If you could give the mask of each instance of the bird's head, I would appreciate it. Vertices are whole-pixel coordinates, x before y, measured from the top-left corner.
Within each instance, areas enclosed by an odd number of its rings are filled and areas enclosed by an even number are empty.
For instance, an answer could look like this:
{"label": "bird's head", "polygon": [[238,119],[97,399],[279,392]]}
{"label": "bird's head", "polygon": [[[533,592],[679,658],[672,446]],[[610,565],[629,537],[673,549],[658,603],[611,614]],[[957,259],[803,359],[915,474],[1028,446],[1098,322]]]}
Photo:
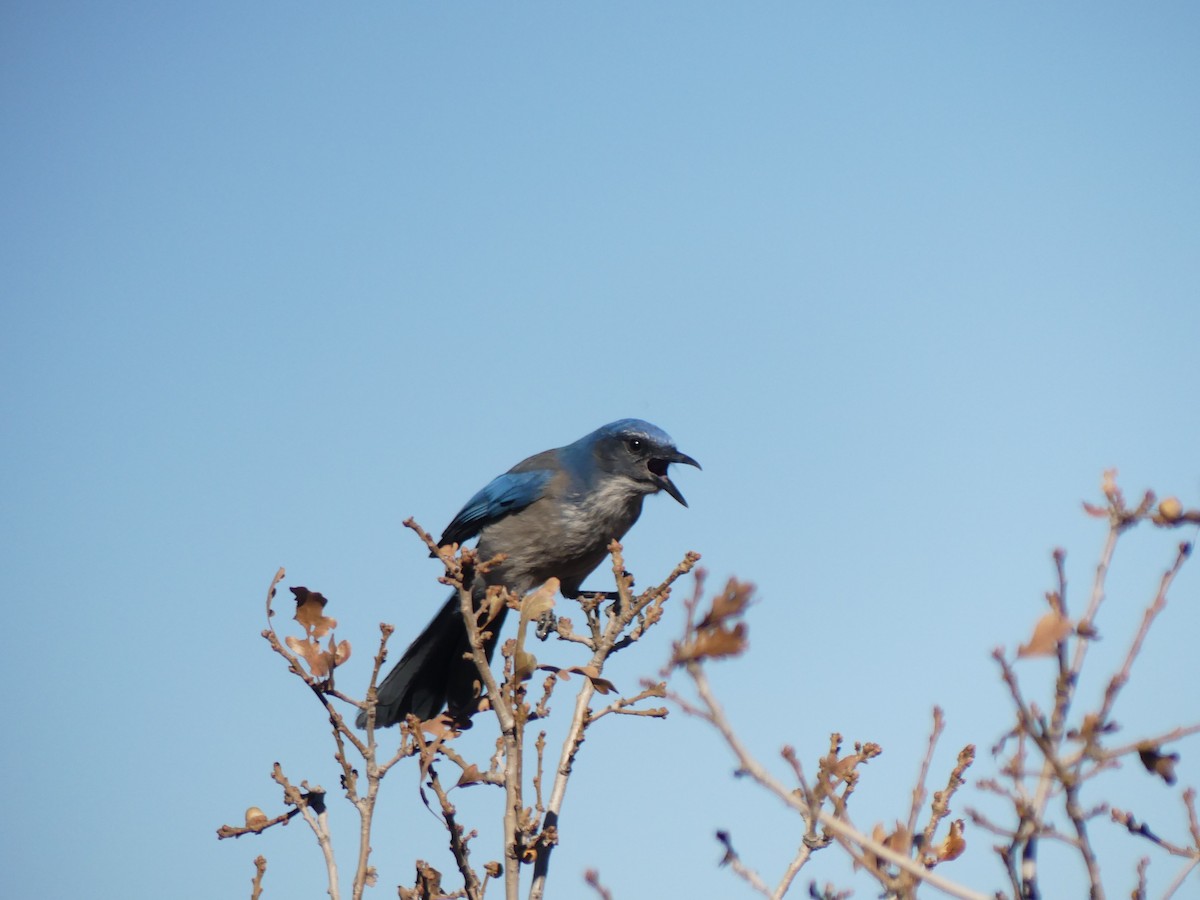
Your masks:
{"label": "bird's head", "polygon": [[622,419],[604,426],[581,441],[590,446],[596,462],[606,473],[624,476],[632,480],[647,494],[663,490],[685,507],[687,503],[680,491],[669,478],[668,469],[671,463],[681,463],[700,468],[700,464],[691,457],[677,450],[671,437],[657,426],[639,419]]}

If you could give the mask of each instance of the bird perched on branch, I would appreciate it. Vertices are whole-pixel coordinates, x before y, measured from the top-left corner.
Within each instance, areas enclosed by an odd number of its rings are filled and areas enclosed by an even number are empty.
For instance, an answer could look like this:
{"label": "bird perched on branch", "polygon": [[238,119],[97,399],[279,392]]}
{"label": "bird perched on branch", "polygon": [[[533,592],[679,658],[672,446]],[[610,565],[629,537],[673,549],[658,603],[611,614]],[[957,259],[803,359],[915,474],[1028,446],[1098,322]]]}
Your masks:
{"label": "bird perched on branch", "polygon": [[[638,518],[646,495],[664,491],[686,507],[686,501],[667,473],[672,462],[701,467],[693,458],[677,450],[668,433],[641,419],[623,419],[604,426],[568,445],[531,456],[491,482],[468,501],[444,531],[438,546],[464,542],[477,535],[479,557],[485,560],[504,553],[505,560],[485,575],[477,575],[471,591],[478,609],[490,585],[501,585],[520,597],[552,577],[559,579],[562,596],[578,597],[583,580],[604,560],[610,541],[621,539]],[[454,593],[379,686],[376,725],[381,727],[403,722],[409,713],[427,721],[448,705],[452,710],[468,708],[477,698],[477,671],[467,655],[469,647],[458,595]],[[486,629],[493,635],[484,649],[490,661],[507,607],[502,607]],[[366,712],[359,712],[357,725],[365,728]]]}

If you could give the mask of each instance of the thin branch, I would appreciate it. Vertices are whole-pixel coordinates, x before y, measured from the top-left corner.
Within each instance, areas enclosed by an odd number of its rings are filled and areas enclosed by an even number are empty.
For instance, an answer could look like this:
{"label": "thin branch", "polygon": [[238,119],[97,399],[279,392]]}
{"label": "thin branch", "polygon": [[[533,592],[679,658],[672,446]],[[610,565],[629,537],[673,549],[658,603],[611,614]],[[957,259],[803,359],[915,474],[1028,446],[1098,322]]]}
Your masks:
{"label": "thin branch", "polygon": [[496,680],[484,649],[483,633],[479,625],[472,592],[464,582],[458,582],[457,586],[462,618],[466,628],[471,657],[483,685],[500,728],[503,744],[505,804],[504,821],[505,892],[507,900],[516,900],[519,894],[521,853],[518,847],[519,819],[522,804],[521,745],[516,716],[510,703],[511,693],[507,697]]}
{"label": "thin branch", "polygon": [[1192,859],[1179,871],[1163,895],[1163,900],[1170,900],[1190,875],[1200,864],[1200,859]]}
{"label": "thin branch", "polygon": [[1183,801],[1188,814],[1189,830],[1195,848],[1198,855],[1200,855],[1200,820],[1197,815],[1196,802],[1195,804],[1197,793],[1195,788],[1188,788],[1183,795]]}
{"label": "thin branch", "polygon": [[267,862],[264,856],[260,855],[254,859],[255,870],[255,874],[252,880],[252,887],[251,900],[259,900],[262,893],[262,882],[267,866]]}
{"label": "thin branch", "polygon": [[942,733],[945,725],[943,712],[940,707],[935,706],[932,713],[933,723],[926,753],[922,762],[917,780],[914,785],[912,796],[912,801],[907,826],[907,832],[910,836],[915,834],[918,815],[927,795],[925,787],[929,771],[938,740]]}
{"label": "thin branch", "polygon": [[[706,717],[717,729],[737,758],[740,770],[792,808],[802,813],[810,810],[806,803],[774,778],[749,752],[733,730],[709,685],[702,667],[694,661],[684,664],[707,711]],[[947,879],[910,858],[891,849],[859,832],[848,823],[822,810],[816,810],[820,823],[839,838],[853,855],[862,856],[853,847],[858,847],[896,866],[910,875],[951,896],[966,900],[991,900],[988,895],[981,894]]]}
{"label": "thin branch", "polygon": [[[576,756],[582,743],[588,715],[588,706],[594,693],[594,687],[591,679],[584,678],[576,698],[575,707],[561,751],[543,821],[543,830],[556,833],[567,785]],[[544,896],[545,884],[553,844],[546,843],[535,861],[533,880],[529,894],[529,900],[540,900]]]}
{"label": "thin branch", "polygon": [[666,696],[666,684],[661,682],[654,685],[648,686],[634,696],[627,698],[620,698],[607,707],[593,712],[590,717],[590,722],[594,722],[604,716],[610,714],[620,714],[664,718],[669,714],[667,709],[660,707],[633,710],[628,708],[641,701],[653,697],[661,698]]}
{"label": "thin branch", "polygon": [[772,894],[773,900],[780,900],[785,896],[802,867],[808,862],[815,848],[805,840],[799,847],[796,854],[789,864]]}
{"label": "thin branch", "polygon": [[456,809],[449,799],[434,768],[430,766],[427,770],[430,777],[430,784],[439,801],[444,819],[444,824],[449,835],[451,852],[464,882],[466,896],[472,900],[480,900],[482,893],[480,879],[470,864],[468,843],[471,837],[464,835],[463,827],[456,820]]}
{"label": "thin branch", "polygon": [[602,900],[613,900],[611,891],[601,884],[599,877],[599,873],[594,869],[587,869],[584,874],[585,883],[594,890]]}
{"label": "thin branch", "polygon": [[305,781],[300,784],[306,789],[304,794],[286,778],[279,763],[274,763],[272,777],[284,790],[285,802],[296,807],[302,817],[313,832],[325,860],[328,882],[328,894],[332,900],[338,900],[340,893],[338,882],[338,871],[328,825],[324,801],[325,791],[318,787],[309,787]]}
{"label": "thin branch", "polygon": [[[1121,669],[1110,681],[1100,710],[1096,715],[1096,721],[1102,726],[1107,721],[1118,694],[1128,681],[1133,664],[1155,619],[1166,607],[1168,591],[1180,569],[1191,553],[1191,544],[1181,542],[1173,564],[1162,576],[1157,594],[1144,612],[1141,624],[1131,644]],[[1090,731],[1091,736],[1096,735],[1100,728]]]}
{"label": "thin branch", "polygon": [[[621,635],[635,621],[639,621],[643,630],[653,625],[676,580],[692,570],[701,557],[690,551],[665,579],[636,597],[631,592],[632,578],[626,574],[621,544],[614,540],[608,546],[618,598],[608,607],[608,622],[601,627],[597,604],[588,598],[581,601],[592,634],[591,645],[594,654],[584,668],[595,673],[583,679],[560,754],[544,816],[540,847],[535,862],[529,900],[542,900],[552,852],[557,840],[558,827],[568,781],[587,728],[602,714],[626,712],[620,700],[598,714],[593,714],[589,707],[596,690],[593,678],[602,675],[607,658],[631,642]],[[648,686],[644,692],[628,702],[657,694]],[[640,715],[655,715],[643,711]]]}
{"label": "thin branch", "polygon": [[[1169,732],[1135,741],[1113,748],[1098,749],[1093,756],[1095,760],[1114,760],[1138,751],[1145,745],[1160,746],[1164,744],[1174,742],[1191,735],[1200,733],[1200,722],[1194,724],[1173,729]],[[1072,764],[1085,754],[1079,750],[1074,756],[1068,757],[1067,762]]]}
{"label": "thin branch", "polygon": [[931,848],[937,827],[941,820],[950,814],[949,802],[958,789],[965,784],[964,774],[967,768],[975,761],[975,745],[968,745],[960,751],[955,766],[952,770],[944,790],[935,792],[929,821],[923,833],[922,848]]}
{"label": "thin branch", "polygon": [[724,831],[716,831],[716,838],[722,845],[725,852],[719,864],[723,866],[728,865],[732,871],[745,881],[753,890],[768,898],[773,898],[774,894],[758,873],[743,862],[733,847],[730,835]]}
{"label": "thin branch", "polygon": [[277,825],[285,825],[300,812],[298,807],[270,819],[266,819],[244,826],[232,826],[227,824],[220,826],[217,830],[218,839],[238,838],[247,834],[258,834]]}

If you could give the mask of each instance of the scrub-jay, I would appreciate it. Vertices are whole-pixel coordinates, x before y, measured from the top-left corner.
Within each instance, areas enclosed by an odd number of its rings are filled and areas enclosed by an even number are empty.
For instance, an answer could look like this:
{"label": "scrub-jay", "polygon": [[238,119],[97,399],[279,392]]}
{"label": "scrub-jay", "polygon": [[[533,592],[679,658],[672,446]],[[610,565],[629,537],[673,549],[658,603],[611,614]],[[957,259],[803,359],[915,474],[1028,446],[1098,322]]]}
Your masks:
{"label": "scrub-jay", "polygon": [[[701,467],[692,457],[678,451],[668,433],[639,419],[623,419],[604,426],[569,445],[531,456],[488,484],[468,501],[444,531],[438,546],[463,542],[479,534],[478,551],[481,560],[503,553],[507,559],[484,576],[477,576],[472,588],[475,605],[479,608],[489,585],[501,585],[521,596],[552,577],[559,578],[561,594],[568,599],[578,597],[583,580],[601,563],[612,540],[622,538],[639,517],[645,495],[664,490],[685,507],[687,501],[667,475],[671,462]],[[433,717],[446,706],[458,711],[475,702],[478,674],[471,659],[457,593],[447,601],[379,686],[376,725],[382,727],[402,722],[410,712],[423,721]],[[485,649],[490,661],[507,608],[503,607],[486,629],[493,635]],[[357,726],[366,727],[366,711],[358,712]]]}

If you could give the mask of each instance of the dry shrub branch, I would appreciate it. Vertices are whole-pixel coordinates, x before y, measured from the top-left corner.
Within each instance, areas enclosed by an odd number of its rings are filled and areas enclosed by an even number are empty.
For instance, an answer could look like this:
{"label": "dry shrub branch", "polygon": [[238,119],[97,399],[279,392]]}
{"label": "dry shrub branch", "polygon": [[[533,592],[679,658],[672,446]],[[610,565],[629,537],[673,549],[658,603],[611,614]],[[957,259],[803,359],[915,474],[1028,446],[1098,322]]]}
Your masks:
{"label": "dry shrub branch", "polygon": [[[477,575],[502,562],[453,546],[441,548],[412,520],[405,523],[443,564],[442,582],[457,592],[480,689],[473,725],[496,729],[488,757],[472,759],[457,741],[465,722],[444,714],[424,723],[410,716],[383,750],[375,724],[376,688],[393,628],[382,624],[368,688],[361,701],[335,687],[336,670],[351,656],[350,642],[337,640],[326,597],[294,586],[296,635],[279,636],[272,624],[281,568],[268,590],[266,642],[316,698],[328,723],[343,796],[358,812],[349,895],[357,900],[380,877],[371,863],[371,830],[380,783],[392,768],[411,757],[420,771],[420,796],[445,831],[457,884],[445,887],[442,872],[424,860],[412,860],[414,880],[397,888],[401,900],[482,899],[493,884],[508,900],[544,898],[568,789],[588,729],[608,717],[666,718],[668,709],[651,701],[667,698],[678,709],[707,723],[736,759],[736,771],[797,814],[796,851],[767,879],[735,847],[735,834],[716,832],[725,864],[750,892],[776,899],[793,892],[803,870],[831,847],[874,881],[884,898],[911,898],[928,889],[965,900],[1036,900],[1044,895],[1038,868],[1043,846],[1078,859],[1085,893],[1094,900],[1105,898],[1102,867],[1091,838],[1094,828],[1119,828],[1177,866],[1163,897],[1175,895],[1200,867],[1200,832],[1194,787],[1179,791],[1186,833],[1164,837],[1136,813],[1083,797],[1103,790],[1101,776],[1128,760],[1171,787],[1179,777],[1180,753],[1167,747],[1200,733],[1200,722],[1164,722],[1158,733],[1118,740],[1120,728],[1113,716],[1149,633],[1166,611],[1171,588],[1192,550],[1189,540],[1177,544],[1119,664],[1093,706],[1082,705],[1078,690],[1107,600],[1108,577],[1122,535],[1139,526],[1196,531],[1200,511],[1147,493],[1130,507],[1109,471],[1102,482],[1103,505],[1084,504],[1087,513],[1108,523],[1105,539],[1081,614],[1070,610],[1064,551],[1053,553],[1056,582],[1027,641],[1011,652],[998,647],[992,654],[1011,706],[1012,720],[991,750],[998,771],[971,786],[981,795],[1000,799],[1005,815],[989,817],[969,806],[956,816],[976,754],[974,744],[961,748],[948,772],[933,765],[946,716],[934,706],[927,747],[914,766],[916,778],[891,823],[857,824],[851,814],[854,794],[869,787],[867,766],[883,749],[871,741],[848,743],[835,731],[825,747],[801,753],[786,745],[769,766],[733,727],[706,674],[709,665],[747,653],[753,586],[733,578],[705,603],[705,573],[697,570],[692,595],[683,603],[684,626],[665,669],[626,696],[603,673],[613,654],[634,646],[660,621],[676,581],[694,569],[699,557],[690,552],[662,582],[636,594],[618,542],[609,545],[616,590],[579,599],[579,623],[555,613],[558,584],[553,580],[522,597],[494,588],[477,609],[470,589]],[[251,806],[242,825],[218,828],[220,839],[257,834],[300,817],[312,832],[325,862],[328,895],[340,899],[340,879],[323,787],[290,781],[276,762],[270,776],[282,792],[282,808],[273,816]],[[461,820],[454,792],[472,785],[495,788],[503,843],[480,865],[472,854],[479,831]],[[957,859],[989,850],[978,834],[997,839],[998,884],[970,887],[955,877]],[[1039,657],[1054,660],[1051,707],[1041,709],[1022,680],[1022,660]],[[517,634],[503,643],[495,670],[486,651],[496,615],[504,606],[518,612]],[[554,752],[543,726],[568,690],[563,744]],[[817,900],[845,900],[850,890],[809,877],[806,894]],[[532,637],[555,637],[568,665],[540,661]],[[1145,898],[1151,859],[1146,856],[1136,866],[1132,898]],[[591,869],[583,883],[595,896],[614,896]],[[266,859],[256,859],[251,898],[262,895]],[[358,710],[366,711],[363,733],[349,726]]]}
{"label": "dry shrub branch", "polygon": [[[296,600],[295,621],[304,634],[280,637],[272,624],[275,592],[285,573],[280,568],[267,593],[268,628],[261,635],[319,701],[329,723],[343,793],[360,815],[350,896],[356,900],[379,879],[371,858],[371,835],[376,798],[382,778],[400,761],[414,756],[421,775],[420,796],[446,829],[450,854],[462,883],[454,888],[444,887],[442,872],[424,860],[415,860],[415,881],[397,888],[402,900],[432,900],[455,897],[482,900],[491,884],[503,878],[505,898],[519,898],[524,868],[530,899],[544,896],[568,785],[587,731],[603,718],[620,715],[662,719],[668,710],[646,702],[665,696],[665,685],[650,685],[626,697],[603,674],[612,655],[633,646],[660,620],[674,583],[693,568],[700,557],[689,552],[662,582],[636,594],[618,542],[609,544],[616,591],[581,598],[582,629],[577,631],[571,619],[553,615],[558,583],[553,579],[523,597],[492,588],[480,608],[475,608],[471,588],[477,575],[502,562],[502,558],[483,560],[471,549],[438,546],[412,519],[405,523],[444,565],[440,581],[456,590],[482,695],[473,716],[496,725],[495,750],[488,759],[467,759],[454,745],[464,723],[444,713],[424,723],[411,716],[399,729],[399,745],[393,752],[380,751],[381,732],[376,728],[377,686],[393,627],[384,623],[365,698],[357,700],[335,687],[336,671],[351,656],[351,645],[334,637],[338,622],[326,615],[327,598],[302,586],[290,589]],[[325,808],[325,790],[307,784],[291,785],[276,762],[272,777],[283,789],[284,812],[272,818],[252,807],[243,826],[222,825],[218,830],[219,839],[256,834],[301,815],[313,832],[326,863],[329,897],[340,899],[339,871]],[[462,823],[451,793],[474,784],[501,788],[502,855],[477,866],[470,850],[478,832]],[[546,731],[534,727],[551,715],[551,697],[574,688],[565,739],[553,767],[547,765]],[[488,663],[486,649],[491,625],[502,605],[518,612],[517,634],[502,645],[498,672]],[[534,631],[543,639],[554,635],[573,654],[586,651],[578,664],[562,666],[539,662],[530,640]],[[357,733],[350,725],[359,709],[366,711],[366,731]],[[255,879],[254,891],[261,893],[265,859]]]}
{"label": "dry shrub branch", "polygon": [[[1012,704],[1014,720],[992,751],[1000,766],[999,776],[978,780],[976,790],[1003,798],[1011,819],[996,823],[970,807],[963,818],[952,818],[951,802],[965,785],[965,773],[976,758],[973,744],[962,748],[943,788],[934,792],[926,810],[928,777],[945,718],[935,706],[928,748],[919,766],[908,809],[890,827],[878,822],[868,830],[853,823],[849,802],[869,761],[883,750],[877,743],[858,743],[847,753],[840,734],[832,734],[829,751],[815,762],[816,778],[807,778],[795,749],[787,745],[779,753],[791,778],[776,776],[737,733],[713,691],[705,668],[714,661],[742,655],[749,645],[745,614],[752,602],[753,588],[731,579],[702,612],[703,572],[698,573],[696,592],[686,604],[686,624],[665,672],[683,673],[689,689],[674,689],[667,695],[681,710],[710,724],[734,755],[738,773],[782,801],[800,816],[798,849],[774,880],[765,878],[736,851],[730,832],[716,833],[727,865],[754,893],[781,899],[817,852],[837,845],[876,881],[885,898],[911,898],[926,886],[956,898],[1043,898],[1037,863],[1041,846],[1065,848],[1080,860],[1085,879],[1080,891],[1095,900],[1105,897],[1100,865],[1089,832],[1096,819],[1113,822],[1182,862],[1163,896],[1170,898],[1200,865],[1200,837],[1193,788],[1182,791],[1179,799],[1189,824],[1187,837],[1176,840],[1161,838],[1131,812],[1083,802],[1082,789],[1123,760],[1135,758],[1151,774],[1174,786],[1180,753],[1166,751],[1163,745],[1200,733],[1200,723],[1168,725],[1158,734],[1112,744],[1120,728],[1111,715],[1124,687],[1128,684],[1147,635],[1167,607],[1169,591],[1193,547],[1188,540],[1177,545],[1117,671],[1107,678],[1103,695],[1092,709],[1078,709],[1078,689],[1091,643],[1099,637],[1098,618],[1105,601],[1108,575],[1120,537],[1139,525],[1174,530],[1200,525],[1200,509],[1185,510],[1175,497],[1158,502],[1149,491],[1133,506],[1127,504],[1110,470],[1102,480],[1103,505],[1083,504],[1087,514],[1107,521],[1108,529],[1084,613],[1073,619],[1068,611],[1064,552],[1054,551],[1057,588],[1046,595],[1047,611],[1034,625],[1029,641],[1010,654],[999,648],[993,654]],[[950,879],[941,867],[966,853],[968,823],[1002,839],[995,849],[1008,884],[973,888]],[[1052,709],[1044,710],[1028,699],[1017,671],[1020,659],[1045,656],[1057,660]],[[811,880],[808,895],[823,900],[846,897],[851,892]],[[1149,859],[1142,859],[1135,873],[1134,898],[1145,898]]]}

